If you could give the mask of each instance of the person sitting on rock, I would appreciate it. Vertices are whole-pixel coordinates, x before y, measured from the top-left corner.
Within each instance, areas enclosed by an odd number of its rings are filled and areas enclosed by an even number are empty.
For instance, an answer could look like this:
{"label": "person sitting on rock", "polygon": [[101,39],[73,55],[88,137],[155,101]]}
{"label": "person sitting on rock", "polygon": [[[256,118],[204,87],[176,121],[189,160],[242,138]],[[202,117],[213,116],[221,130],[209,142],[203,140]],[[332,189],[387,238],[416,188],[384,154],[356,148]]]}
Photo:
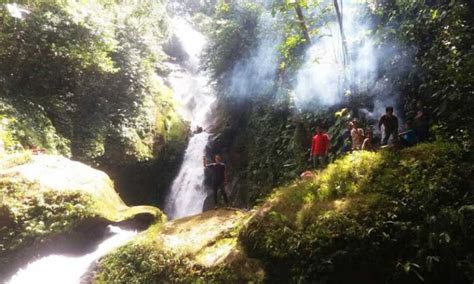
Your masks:
{"label": "person sitting on rock", "polygon": [[366,133],[366,135],[361,149],[363,150],[370,151],[374,151],[375,149],[375,147],[373,143],[373,137],[372,132],[371,130],[367,130]]}
{"label": "person sitting on rock", "polygon": [[417,134],[415,130],[411,121],[407,121],[405,125],[406,127],[405,131],[400,133],[399,135],[399,139],[401,146],[406,147],[410,147],[415,145],[418,141]]}
{"label": "person sitting on rock", "polygon": [[213,191],[214,197],[214,203],[217,207],[218,195],[218,191],[222,192],[226,206],[229,206],[228,198],[225,190],[225,186],[227,183],[227,178],[226,167],[224,163],[222,163],[222,159],[220,155],[215,155],[214,160],[215,158],[215,163],[208,163],[207,157],[204,157],[204,167],[211,170],[213,174],[213,178],[212,180],[211,187]]}

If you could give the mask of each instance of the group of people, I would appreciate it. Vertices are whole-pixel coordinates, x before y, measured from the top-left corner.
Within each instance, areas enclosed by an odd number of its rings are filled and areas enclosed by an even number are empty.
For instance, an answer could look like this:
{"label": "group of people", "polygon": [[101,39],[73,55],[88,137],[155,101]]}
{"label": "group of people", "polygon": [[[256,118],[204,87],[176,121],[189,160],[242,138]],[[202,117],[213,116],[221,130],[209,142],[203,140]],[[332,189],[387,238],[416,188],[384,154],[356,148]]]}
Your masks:
{"label": "group of people", "polygon": [[[385,114],[380,117],[377,125],[379,130],[382,135],[380,145],[382,147],[386,147],[391,140],[393,147],[399,148],[404,147],[410,147],[419,142],[424,142],[428,140],[429,136],[429,125],[425,110],[420,107],[415,117],[415,122],[407,121],[403,132],[399,133],[399,119],[394,113],[393,107],[387,107]],[[343,153],[360,150],[375,151],[379,144],[374,141],[373,131],[369,128],[365,130],[359,126],[359,123],[356,119],[347,124],[347,128],[342,136],[343,143],[342,150]],[[310,152],[310,158],[313,168],[323,168],[326,164],[330,146],[330,139],[327,133],[324,132],[322,128],[318,126],[315,134],[312,139],[312,144]]]}
{"label": "group of people", "polygon": [[[429,134],[429,125],[426,113],[422,108],[418,110],[415,119],[415,123],[407,120],[405,130],[399,134],[399,119],[394,113],[393,107],[387,107],[385,114],[380,117],[377,125],[379,130],[382,135],[380,143],[381,147],[385,147],[391,140],[393,147],[409,147],[421,142],[428,140]],[[227,176],[226,167],[220,155],[215,155],[213,163],[209,163],[207,157],[204,157],[203,163],[205,170],[205,179],[204,184],[212,190],[215,205],[217,205],[218,193],[222,194],[227,207],[229,202],[225,187],[227,183]],[[373,151],[378,148],[378,143],[374,141],[373,131],[370,128],[365,130],[359,126],[359,122],[356,119],[347,124],[347,128],[342,137],[344,141],[342,151],[345,152],[361,150]],[[316,133],[313,137],[310,152],[310,158],[313,168],[323,168],[328,162],[328,156],[331,145],[330,137],[319,125],[316,129]],[[197,134],[203,131],[202,128],[197,130]],[[313,175],[308,170],[304,174]]]}

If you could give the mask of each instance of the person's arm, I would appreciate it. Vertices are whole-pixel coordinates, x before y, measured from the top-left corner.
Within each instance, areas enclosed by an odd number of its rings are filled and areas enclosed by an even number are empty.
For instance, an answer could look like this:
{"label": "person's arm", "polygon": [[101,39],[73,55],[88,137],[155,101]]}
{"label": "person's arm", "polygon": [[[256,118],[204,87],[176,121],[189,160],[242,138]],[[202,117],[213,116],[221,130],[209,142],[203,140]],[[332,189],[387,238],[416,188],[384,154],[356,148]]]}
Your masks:
{"label": "person's arm", "polygon": [[312,140],[312,142],[310,152],[310,159],[313,155],[314,141],[313,137]]}
{"label": "person's arm", "polygon": [[385,117],[383,116],[379,119],[378,126],[379,131],[381,131],[381,127],[383,123],[383,118]]}
{"label": "person's arm", "polygon": [[205,167],[209,166],[208,165],[207,157],[205,155],[203,158],[203,166]]}

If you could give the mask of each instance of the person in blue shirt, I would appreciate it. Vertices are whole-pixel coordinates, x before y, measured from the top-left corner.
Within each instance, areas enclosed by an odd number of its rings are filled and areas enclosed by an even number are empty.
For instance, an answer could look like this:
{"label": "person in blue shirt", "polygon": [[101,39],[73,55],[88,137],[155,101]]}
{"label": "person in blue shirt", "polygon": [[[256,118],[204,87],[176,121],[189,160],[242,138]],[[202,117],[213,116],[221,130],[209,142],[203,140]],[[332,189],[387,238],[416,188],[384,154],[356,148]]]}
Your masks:
{"label": "person in blue shirt", "polygon": [[411,121],[407,121],[406,123],[406,127],[405,131],[400,133],[399,135],[399,139],[402,146],[406,147],[410,147],[415,145],[418,141],[417,135],[415,130]]}

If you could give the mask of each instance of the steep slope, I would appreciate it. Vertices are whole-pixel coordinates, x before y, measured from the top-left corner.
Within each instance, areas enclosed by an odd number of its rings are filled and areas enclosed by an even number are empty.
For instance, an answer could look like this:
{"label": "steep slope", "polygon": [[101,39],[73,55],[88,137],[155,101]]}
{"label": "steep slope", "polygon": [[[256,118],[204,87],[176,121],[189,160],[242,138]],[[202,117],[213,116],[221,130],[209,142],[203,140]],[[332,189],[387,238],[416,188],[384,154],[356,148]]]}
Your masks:
{"label": "steep slope", "polygon": [[473,223],[474,205],[472,160],[456,146],[440,143],[424,144],[397,152],[386,150],[378,152],[354,152],[334,162],[312,179],[298,182],[288,187],[277,190],[270,199],[260,207],[241,234],[241,240],[249,256],[262,260],[265,264],[269,282],[281,280],[323,283],[349,283],[356,279],[365,283],[417,283],[423,281],[427,283],[470,283],[474,279],[473,260]]}

